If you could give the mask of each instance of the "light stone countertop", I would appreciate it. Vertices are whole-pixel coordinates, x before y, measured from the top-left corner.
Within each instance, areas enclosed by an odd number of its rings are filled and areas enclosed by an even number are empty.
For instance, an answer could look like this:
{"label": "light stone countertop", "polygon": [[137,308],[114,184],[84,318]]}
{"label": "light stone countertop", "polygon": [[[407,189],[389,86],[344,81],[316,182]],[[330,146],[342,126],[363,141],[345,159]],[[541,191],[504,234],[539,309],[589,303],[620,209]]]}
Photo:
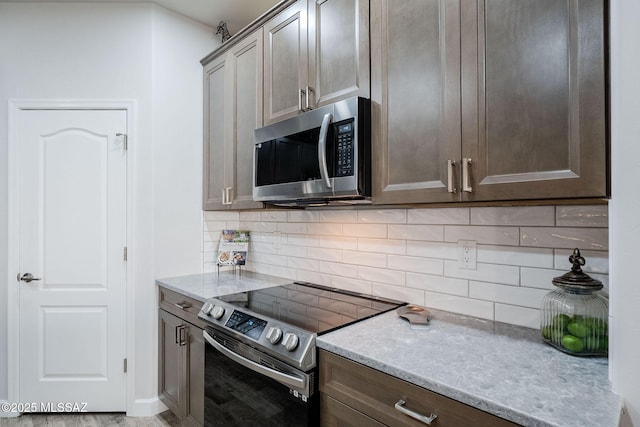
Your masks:
{"label": "light stone countertop", "polygon": [[317,346],[396,377],[519,424],[529,426],[579,427],[617,427],[622,409],[622,399],[612,392],[608,378],[608,358],[581,358],[565,354],[540,341],[539,331],[430,309],[432,319],[428,330],[411,329],[408,322],[399,318],[395,312],[390,312],[317,337]]}
{"label": "light stone countertop", "polygon": [[292,283],[292,279],[287,279],[255,273],[243,270],[241,273],[230,271],[222,271],[219,273],[206,273],[159,279],[156,280],[156,284],[202,302],[205,302],[208,298],[283,285]]}

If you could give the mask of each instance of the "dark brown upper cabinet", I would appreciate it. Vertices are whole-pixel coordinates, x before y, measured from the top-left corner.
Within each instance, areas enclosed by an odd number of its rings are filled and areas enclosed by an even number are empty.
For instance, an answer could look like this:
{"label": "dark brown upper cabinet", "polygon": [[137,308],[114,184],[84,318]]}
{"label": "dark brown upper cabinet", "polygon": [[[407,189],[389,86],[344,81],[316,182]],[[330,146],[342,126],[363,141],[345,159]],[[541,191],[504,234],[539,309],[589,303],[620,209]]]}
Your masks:
{"label": "dark brown upper cabinet", "polygon": [[519,200],[606,197],[608,193],[608,139],[606,129],[606,99],[605,4],[600,0],[371,0],[371,40],[374,164],[374,202],[378,204]]}

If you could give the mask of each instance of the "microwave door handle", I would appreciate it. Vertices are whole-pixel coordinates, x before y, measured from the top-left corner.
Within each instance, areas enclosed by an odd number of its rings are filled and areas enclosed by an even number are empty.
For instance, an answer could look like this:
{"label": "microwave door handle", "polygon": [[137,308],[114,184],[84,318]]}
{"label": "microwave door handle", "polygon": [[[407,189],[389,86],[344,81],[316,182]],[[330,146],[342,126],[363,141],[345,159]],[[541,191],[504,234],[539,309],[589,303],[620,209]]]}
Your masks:
{"label": "microwave door handle", "polygon": [[328,113],[324,115],[321,126],[320,131],[318,146],[318,158],[320,170],[321,177],[324,183],[327,188],[332,188],[331,182],[329,178],[326,155],[326,142],[330,123],[332,119],[332,113]]}

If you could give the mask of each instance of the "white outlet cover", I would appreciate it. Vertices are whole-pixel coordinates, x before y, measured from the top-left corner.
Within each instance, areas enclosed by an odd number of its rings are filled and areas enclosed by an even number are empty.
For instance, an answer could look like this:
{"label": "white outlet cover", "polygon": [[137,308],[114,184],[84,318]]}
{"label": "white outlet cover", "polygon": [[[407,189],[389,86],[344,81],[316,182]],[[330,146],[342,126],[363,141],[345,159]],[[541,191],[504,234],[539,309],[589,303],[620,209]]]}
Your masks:
{"label": "white outlet cover", "polygon": [[458,240],[458,268],[465,269],[470,269],[474,270],[477,269],[477,242],[472,240]]}

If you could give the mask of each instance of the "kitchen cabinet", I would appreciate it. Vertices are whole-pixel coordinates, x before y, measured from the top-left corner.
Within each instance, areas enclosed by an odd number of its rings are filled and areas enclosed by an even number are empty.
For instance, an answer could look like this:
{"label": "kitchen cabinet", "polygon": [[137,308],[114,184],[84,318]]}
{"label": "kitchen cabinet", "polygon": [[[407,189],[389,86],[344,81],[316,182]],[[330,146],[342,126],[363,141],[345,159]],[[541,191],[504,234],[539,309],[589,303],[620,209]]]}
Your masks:
{"label": "kitchen cabinet", "polygon": [[202,303],[166,289],[160,287],[159,332],[159,375],[158,379],[160,400],[187,426],[202,426],[204,418],[204,350],[203,323],[197,319],[197,312],[201,309]]}
{"label": "kitchen cabinet", "polygon": [[369,26],[369,0],[299,0],[264,24],[264,122],[269,124],[330,103],[356,95],[368,98],[370,93]]}
{"label": "kitchen cabinet", "polygon": [[425,423],[412,417],[407,412],[418,416],[431,417],[436,416],[434,424],[442,427],[453,426],[504,427],[517,425],[508,421],[407,382],[324,350],[319,350],[320,392],[320,418],[322,426],[424,426]]}
{"label": "kitchen cabinet", "polygon": [[262,29],[259,29],[236,44],[219,56],[204,64],[204,120],[205,124],[203,202],[203,210],[246,209],[262,208],[262,203],[253,201],[253,130],[262,126],[262,47]]}
{"label": "kitchen cabinet", "polygon": [[558,2],[554,0],[460,0],[423,1],[417,0],[371,0],[371,84],[373,136],[373,200],[378,204],[606,197],[608,193],[608,173],[606,119],[604,7],[600,0]]}

